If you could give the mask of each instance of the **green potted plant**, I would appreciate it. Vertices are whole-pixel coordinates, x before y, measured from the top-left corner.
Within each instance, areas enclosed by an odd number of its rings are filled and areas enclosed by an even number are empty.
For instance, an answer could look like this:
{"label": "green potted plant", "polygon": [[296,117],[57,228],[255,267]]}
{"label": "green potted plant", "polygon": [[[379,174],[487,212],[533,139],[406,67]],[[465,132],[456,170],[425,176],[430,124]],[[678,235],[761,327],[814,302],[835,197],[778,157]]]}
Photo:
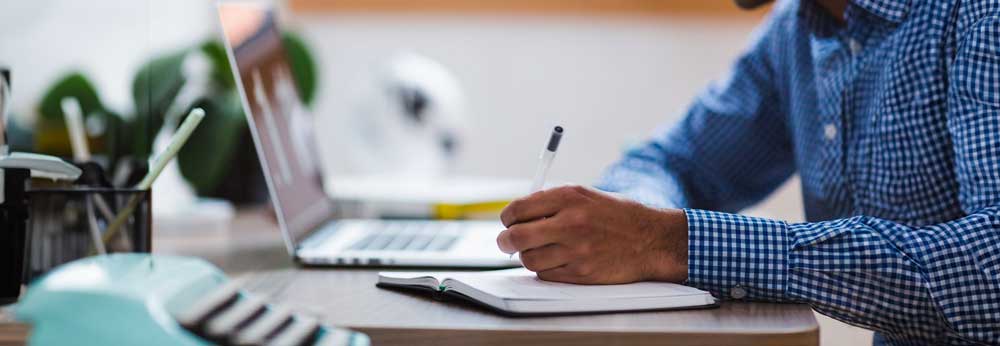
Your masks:
{"label": "green potted plant", "polygon": [[[84,74],[73,72],[59,80],[45,93],[37,109],[39,116],[32,139],[33,151],[68,157],[71,151],[64,123],[61,101],[69,96],[79,101],[88,127],[88,141],[94,153],[101,153],[107,167],[115,167],[123,159],[147,160],[152,150],[154,138],[163,126],[170,123],[165,117],[172,107],[179,107],[183,114],[193,107],[203,107],[208,115],[178,155],[178,162],[183,175],[200,196],[225,198],[238,204],[263,202],[267,197],[265,185],[227,56],[221,42],[211,39],[201,44],[157,57],[143,65],[133,80],[132,89],[135,112],[126,117],[110,109],[103,103],[97,90]],[[300,97],[307,106],[313,103],[317,87],[317,66],[305,42],[295,34],[285,33],[283,37]],[[180,94],[185,85],[192,82],[184,69],[185,60],[194,54],[209,62],[205,85],[194,98],[182,100]],[[24,143],[26,133],[18,132],[19,139],[11,142]]]}

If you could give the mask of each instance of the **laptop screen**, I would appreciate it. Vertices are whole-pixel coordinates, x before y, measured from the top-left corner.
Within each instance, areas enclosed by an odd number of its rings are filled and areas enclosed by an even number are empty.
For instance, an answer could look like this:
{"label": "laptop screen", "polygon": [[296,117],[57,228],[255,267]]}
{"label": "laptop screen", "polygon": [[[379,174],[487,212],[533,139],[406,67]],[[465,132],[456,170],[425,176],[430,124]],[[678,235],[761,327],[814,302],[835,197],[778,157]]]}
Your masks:
{"label": "laptop screen", "polygon": [[276,13],[272,5],[254,2],[221,2],[218,7],[226,47],[262,167],[267,181],[270,194],[289,252],[294,253],[295,244],[308,233],[330,218],[333,208],[322,187],[320,169],[312,130],[313,120],[300,101],[276,19]]}

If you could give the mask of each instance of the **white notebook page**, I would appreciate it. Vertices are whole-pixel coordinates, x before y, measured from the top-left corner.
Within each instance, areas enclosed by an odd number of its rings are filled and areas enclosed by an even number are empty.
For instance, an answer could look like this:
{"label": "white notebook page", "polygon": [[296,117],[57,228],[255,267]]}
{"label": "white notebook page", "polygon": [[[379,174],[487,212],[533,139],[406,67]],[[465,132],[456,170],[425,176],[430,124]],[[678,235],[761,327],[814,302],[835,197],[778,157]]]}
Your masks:
{"label": "white notebook page", "polygon": [[645,282],[617,285],[581,285],[550,282],[538,279],[535,273],[523,268],[484,272],[447,273],[447,276],[435,276],[439,278],[448,278],[459,281],[484,293],[505,299],[538,300],[619,299],[651,297],[659,297],[693,295],[704,295],[704,291],[682,285],[660,282]]}

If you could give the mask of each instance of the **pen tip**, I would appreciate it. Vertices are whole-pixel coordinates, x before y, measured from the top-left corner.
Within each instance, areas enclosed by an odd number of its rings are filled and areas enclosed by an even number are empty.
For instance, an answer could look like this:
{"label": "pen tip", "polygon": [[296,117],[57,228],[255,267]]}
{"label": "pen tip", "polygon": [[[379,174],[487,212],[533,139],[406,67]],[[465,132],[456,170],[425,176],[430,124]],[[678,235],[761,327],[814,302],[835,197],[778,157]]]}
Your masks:
{"label": "pen tip", "polygon": [[553,131],[549,139],[548,145],[546,146],[546,150],[554,153],[557,149],[562,136],[563,136],[563,128],[560,126],[556,126]]}

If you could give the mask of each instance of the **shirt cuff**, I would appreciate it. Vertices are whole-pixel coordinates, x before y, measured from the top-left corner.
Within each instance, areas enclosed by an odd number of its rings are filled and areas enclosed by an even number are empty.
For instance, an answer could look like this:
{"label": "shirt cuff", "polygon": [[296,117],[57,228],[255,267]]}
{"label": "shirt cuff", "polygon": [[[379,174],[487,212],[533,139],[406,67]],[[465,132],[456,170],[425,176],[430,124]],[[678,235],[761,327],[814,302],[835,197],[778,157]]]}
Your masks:
{"label": "shirt cuff", "polygon": [[785,222],[725,213],[691,209],[684,209],[687,217],[689,237],[688,246],[688,278],[687,285],[707,290],[720,299],[778,300],[784,298],[788,280],[787,265],[790,242],[788,226]]}

